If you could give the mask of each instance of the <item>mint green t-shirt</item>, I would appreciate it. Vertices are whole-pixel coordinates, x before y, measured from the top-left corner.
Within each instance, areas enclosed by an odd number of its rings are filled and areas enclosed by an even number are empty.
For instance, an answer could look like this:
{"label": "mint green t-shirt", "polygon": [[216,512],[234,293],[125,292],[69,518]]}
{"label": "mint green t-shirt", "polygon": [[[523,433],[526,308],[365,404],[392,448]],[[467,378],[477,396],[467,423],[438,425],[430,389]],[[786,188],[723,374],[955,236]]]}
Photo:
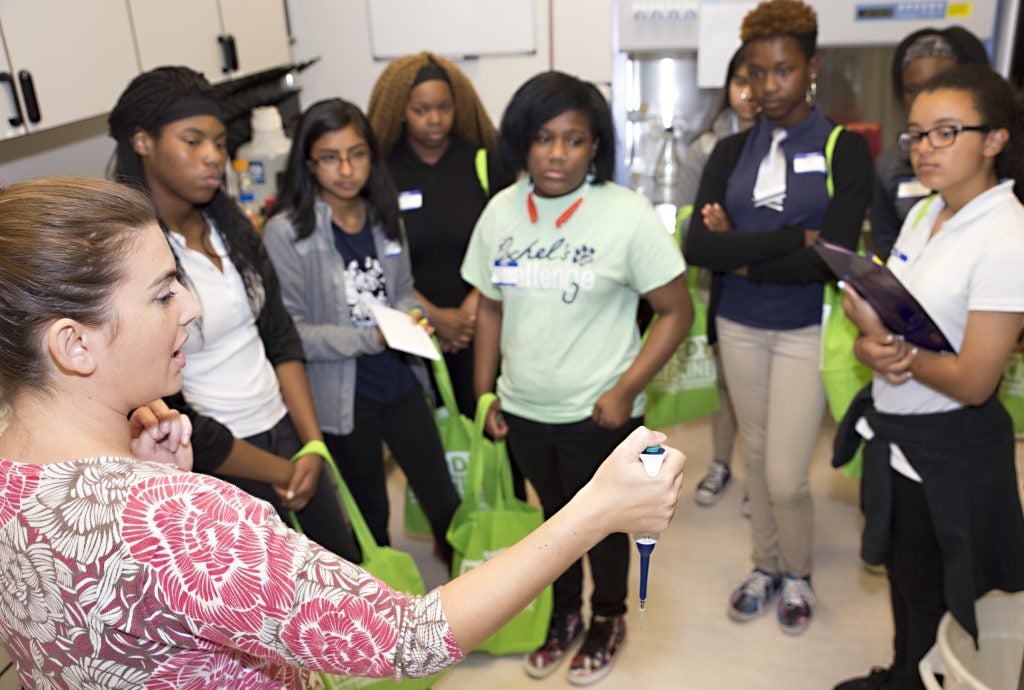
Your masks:
{"label": "mint green t-shirt", "polygon": [[[587,185],[570,194],[552,200],[533,195],[539,219],[532,224],[527,211],[528,179],[503,190],[490,202],[476,224],[461,269],[462,277],[488,298],[502,302],[503,316],[500,338],[501,370],[496,389],[504,410],[534,421],[554,424],[575,422],[589,417],[597,399],[620,379],[640,351],[640,335],[635,321],[639,296],[666,285],[686,270],[682,255],[648,200],[617,184]],[[555,222],[582,193],[585,199],[559,230]],[[642,394],[634,401],[632,416],[642,415],[646,400]]]}

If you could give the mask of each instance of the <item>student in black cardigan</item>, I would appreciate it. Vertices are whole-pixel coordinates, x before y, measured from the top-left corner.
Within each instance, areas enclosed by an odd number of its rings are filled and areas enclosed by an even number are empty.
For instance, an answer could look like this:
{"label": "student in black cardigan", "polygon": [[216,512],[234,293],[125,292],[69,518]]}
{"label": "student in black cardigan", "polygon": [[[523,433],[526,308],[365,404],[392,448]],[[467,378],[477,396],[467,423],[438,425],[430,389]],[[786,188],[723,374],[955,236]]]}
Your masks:
{"label": "student in black cardigan", "polygon": [[731,595],[727,612],[736,621],[747,621],[764,612],[779,593],[778,622],[785,633],[798,634],[810,623],[816,601],[810,582],[813,508],[807,472],[826,403],[819,368],[823,284],[832,275],[808,246],[819,236],[851,248],[855,247],[871,190],[871,158],[864,139],[843,131],[832,141],[834,127],[812,102],[819,59],[816,50],[817,25],[814,10],[798,0],[770,0],[759,5],[745,17],[741,33],[754,97],[761,108],[761,117],[752,129],[719,142],[705,168],[685,249],[686,262],[714,270],[709,317],[709,340],[719,340],[724,375],[732,396],[747,465],[755,569]]}

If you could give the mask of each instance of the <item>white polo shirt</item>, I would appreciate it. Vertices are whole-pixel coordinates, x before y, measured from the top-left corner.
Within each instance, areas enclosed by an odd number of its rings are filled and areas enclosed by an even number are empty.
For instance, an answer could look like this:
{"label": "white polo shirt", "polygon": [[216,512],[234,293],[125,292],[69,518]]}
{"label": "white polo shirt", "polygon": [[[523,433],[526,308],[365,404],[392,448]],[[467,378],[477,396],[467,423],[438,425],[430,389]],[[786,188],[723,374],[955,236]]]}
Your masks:
{"label": "white polo shirt", "polygon": [[[914,206],[905,221],[887,265],[929,313],[955,349],[960,351],[969,311],[1024,312],[1024,208],[1013,193],[1013,181],[1005,181],[976,197],[944,223],[940,231],[928,238],[939,212],[946,207],[940,195],[935,198],[917,221],[924,200]],[[875,407],[881,412],[896,414],[929,414],[959,409],[962,403],[914,379],[894,386],[876,376],[873,387]]]}
{"label": "white polo shirt", "polygon": [[187,402],[199,413],[214,419],[228,428],[236,438],[246,438],[269,430],[287,414],[274,368],[267,357],[245,289],[242,277],[230,259],[216,228],[210,222],[210,241],[222,264],[223,272],[204,254],[188,248],[182,235],[171,232],[171,245],[188,278],[188,286],[203,306],[202,318],[190,324],[188,340],[183,348],[187,361],[183,374],[183,394]]}

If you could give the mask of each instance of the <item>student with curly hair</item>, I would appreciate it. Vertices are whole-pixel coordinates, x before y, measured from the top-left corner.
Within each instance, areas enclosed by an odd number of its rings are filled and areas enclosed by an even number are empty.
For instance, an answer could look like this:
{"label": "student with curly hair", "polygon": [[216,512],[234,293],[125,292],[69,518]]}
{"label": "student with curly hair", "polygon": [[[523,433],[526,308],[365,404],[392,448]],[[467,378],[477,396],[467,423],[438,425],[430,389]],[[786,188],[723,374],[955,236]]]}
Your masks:
{"label": "student with curly hair", "polygon": [[818,236],[854,249],[871,192],[871,157],[863,137],[836,129],[812,101],[820,60],[816,50],[817,24],[815,10],[798,0],[768,0],[745,15],[741,31],[750,81],[761,115],[752,129],[719,141],[705,168],[685,248],[687,262],[713,269],[709,316],[709,340],[718,342],[746,459],[751,518],[754,569],[729,598],[727,613],[735,621],[748,621],[767,611],[777,596],[777,619],[783,632],[798,634],[811,622],[816,601],[811,584],[813,507],[809,481],[809,465],[821,423],[825,397],[819,366],[823,286],[833,275],[809,247]]}
{"label": "student with curly hair", "polygon": [[424,52],[395,59],[380,75],[371,95],[368,116],[396,188],[409,246],[416,295],[439,338],[461,412],[472,418],[475,406],[472,383],[473,341],[479,292],[460,277],[459,270],[473,228],[488,199],[513,181],[496,157],[497,134],[469,79],[450,61],[438,55]]}
{"label": "student with curly hair", "polygon": [[142,73],[127,86],[109,116],[110,135],[116,140],[114,178],[148,193],[176,259],[181,279],[205,307],[204,317],[190,324],[191,337],[183,350],[192,363],[184,373],[182,391],[168,398],[169,405],[186,413],[192,421],[197,470],[217,474],[282,511],[297,510],[309,536],[329,550],[355,560],[360,554],[331,477],[321,476],[322,460],[314,453],[304,453],[293,463],[289,460],[310,441],[323,442],[307,378],[301,341],[281,298],[277,277],[255,230],[221,186],[227,156],[226,132],[219,106],[205,77],[187,67],[167,66]]}
{"label": "student with curly hair", "polygon": [[[615,135],[608,103],[593,85],[561,72],[542,72],[518,88],[503,115],[500,147],[508,167],[528,174],[489,203],[473,232],[461,274],[480,291],[474,385],[479,396],[496,388],[500,401],[489,410],[486,427],[495,438],[507,435],[512,457],[537,491],[546,517],[553,516],[594,473],[600,458],[640,424],[645,402],[643,389],[678,346],[692,322],[692,306],[683,276],[686,264],[647,200],[610,181],[615,163]],[[582,617],[583,561],[576,561],[554,584],[554,608],[546,643],[525,658],[525,671],[534,678],[552,674],[580,639],[584,641],[569,665],[568,680],[579,685],[594,683],[609,674],[625,639],[626,591],[630,544],[626,535],[615,533],[587,552],[594,585],[591,599],[592,621],[586,633]],[[635,320],[639,297],[647,298],[658,317],[643,345]]]}
{"label": "student with curly hair", "polygon": [[[907,110],[919,89],[932,77],[959,64],[975,64],[988,66],[988,56],[980,40],[969,31],[959,26],[952,26],[945,29],[926,28],[916,31],[905,37],[897,47],[891,64],[893,92],[897,101],[901,101]],[[911,207],[931,192],[915,176],[907,154],[893,141],[876,162],[875,185],[870,211],[871,233],[876,253],[884,259],[888,257],[902,225]]]}

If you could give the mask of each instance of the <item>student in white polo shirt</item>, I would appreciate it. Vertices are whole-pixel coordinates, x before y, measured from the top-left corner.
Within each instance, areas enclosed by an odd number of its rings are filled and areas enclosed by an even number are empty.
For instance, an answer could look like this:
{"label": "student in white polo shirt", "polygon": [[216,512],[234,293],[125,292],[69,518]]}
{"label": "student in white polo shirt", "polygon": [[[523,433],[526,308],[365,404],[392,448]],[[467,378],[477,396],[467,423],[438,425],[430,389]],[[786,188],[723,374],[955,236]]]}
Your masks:
{"label": "student in white polo shirt", "polygon": [[979,635],[973,601],[991,589],[1024,590],[1024,521],[1017,489],[1014,436],[1010,419],[995,395],[1005,363],[1016,344],[1024,319],[1024,114],[1019,92],[982,65],[955,66],[927,82],[912,102],[906,131],[899,136],[920,181],[936,193],[919,202],[908,215],[887,264],[936,322],[957,352],[944,353],[913,347],[884,328],[874,310],[849,287],[844,307],[861,332],[854,349],[859,359],[876,371],[870,398],[863,392],[844,419],[836,461],[841,461],[857,443],[855,430],[865,438],[862,496],[865,524],[861,555],[869,563],[886,563],[895,625],[893,666],[841,684],[835,689],[922,688],[917,663],[934,643],[939,620],[947,609],[973,637]]}
{"label": "student in white polo shirt", "polygon": [[218,104],[203,76],[185,67],[161,67],[137,76],[122,93],[109,118],[110,134],[117,142],[114,176],[120,181],[145,190],[153,200],[157,216],[173,250],[184,285],[201,301],[204,314],[190,325],[190,337],[182,349],[188,360],[181,393],[166,400],[192,419],[196,470],[218,475],[279,509],[298,510],[305,532],[320,545],[351,560],[359,561],[359,553],[330,476],[321,476],[322,460],[315,452],[302,453],[293,464],[289,459],[312,442],[323,442],[307,379],[301,341],[281,300],[277,279],[254,228],[220,187],[227,157],[226,132]]}

